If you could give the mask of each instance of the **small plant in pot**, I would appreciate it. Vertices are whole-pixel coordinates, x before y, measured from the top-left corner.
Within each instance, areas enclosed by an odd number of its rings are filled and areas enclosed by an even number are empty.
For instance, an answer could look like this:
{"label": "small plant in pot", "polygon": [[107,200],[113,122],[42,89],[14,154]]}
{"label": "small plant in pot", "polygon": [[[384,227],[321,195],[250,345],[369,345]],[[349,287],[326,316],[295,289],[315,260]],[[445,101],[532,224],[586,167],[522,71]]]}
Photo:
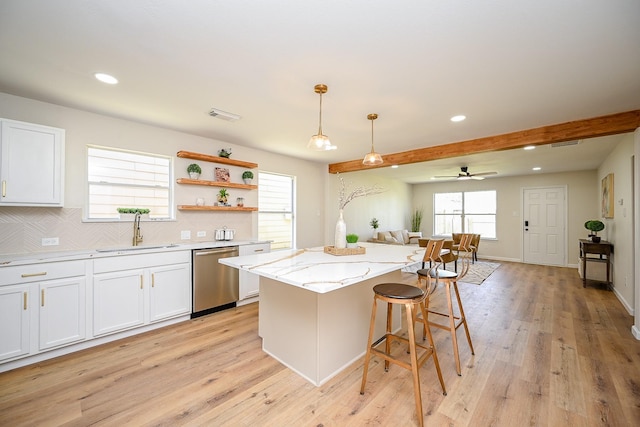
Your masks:
{"label": "small plant in pot", "polygon": [[593,234],[589,235],[594,243],[599,243],[601,240],[601,236],[600,238],[597,234],[598,232],[604,230],[605,226],[604,223],[598,220],[587,220],[584,225],[586,229],[590,230]]}
{"label": "small plant in pot", "polygon": [[346,235],[347,247],[350,248],[356,248],[358,247],[357,243],[359,236],[356,234],[348,234]]}
{"label": "small plant in pot", "polygon": [[202,172],[201,168],[198,164],[192,163],[194,164],[190,164],[187,168],[187,172],[188,172],[191,179],[199,179],[199,177]]}
{"label": "small plant in pot", "polygon": [[232,153],[232,149],[230,148],[227,149],[223,148],[224,149],[220,149],[218,153],[219,157],[228,158],[230,157]]}
{"label": "small plant in pot", "polygon": [[227,202],[229,195],[228,191],[226,189],[223,189],[219,190],[217,197],[218,202],[223,205],[227,205]]}
{"label": "small plant in pot", "polygon": [[254,175],[252,171],[246,170],[248,171],[244,171],[242,175],[242,178],[245,184],[251,184],[252,181],[254,177]]}

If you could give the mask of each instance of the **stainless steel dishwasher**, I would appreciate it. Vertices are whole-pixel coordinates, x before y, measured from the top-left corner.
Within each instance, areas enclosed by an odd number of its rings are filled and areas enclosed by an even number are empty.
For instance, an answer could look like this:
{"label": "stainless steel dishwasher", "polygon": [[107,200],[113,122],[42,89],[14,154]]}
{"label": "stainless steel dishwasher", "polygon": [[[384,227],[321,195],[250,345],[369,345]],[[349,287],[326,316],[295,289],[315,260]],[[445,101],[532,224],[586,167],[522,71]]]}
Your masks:
{"label": "stainless steel dishwasher", "polygon": [[220,264],[218,260],[222,258],[238,256],[238,246],[192,250],[193,278],[193,301],[192,318],[215,312],[227,308],[234,307],[239,299],[239,273],[237,269]]}

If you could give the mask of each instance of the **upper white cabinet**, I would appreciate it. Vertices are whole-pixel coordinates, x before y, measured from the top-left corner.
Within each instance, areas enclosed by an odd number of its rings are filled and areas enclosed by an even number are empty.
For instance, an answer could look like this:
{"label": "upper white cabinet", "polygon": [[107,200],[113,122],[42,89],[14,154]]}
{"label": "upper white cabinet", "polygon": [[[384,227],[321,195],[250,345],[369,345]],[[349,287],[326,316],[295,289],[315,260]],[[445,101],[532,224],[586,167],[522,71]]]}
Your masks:
{"label": "upper white cabinet", "polygon": [[40,125],[5,119],[0,119],[0,182],[1,186],[0,201],[0,206],[63,206],[64,200],[64,145],[65,131],[61,129]]}

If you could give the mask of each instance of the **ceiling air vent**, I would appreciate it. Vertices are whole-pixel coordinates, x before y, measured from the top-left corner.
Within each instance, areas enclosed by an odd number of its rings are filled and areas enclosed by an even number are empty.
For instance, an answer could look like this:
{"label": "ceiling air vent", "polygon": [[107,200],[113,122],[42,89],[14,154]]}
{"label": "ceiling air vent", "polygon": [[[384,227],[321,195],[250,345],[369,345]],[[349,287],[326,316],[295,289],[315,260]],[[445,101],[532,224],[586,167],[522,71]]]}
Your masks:
{"label": "ceiling air vent", "polygon": [[566,141],[554,143],[551,144],[551,147],[554,148],[568,146],[577,145],[581,143],[583,141],[581,140],[572,140],[570,141]]}
{"label": "ceiling air vent", "polygon": [[223,111],[218,109],[212,108],[209,113],[210,116],[218,118],[227,121],[231,121],[233,122],[238,120],[242,117],[239,115]]}

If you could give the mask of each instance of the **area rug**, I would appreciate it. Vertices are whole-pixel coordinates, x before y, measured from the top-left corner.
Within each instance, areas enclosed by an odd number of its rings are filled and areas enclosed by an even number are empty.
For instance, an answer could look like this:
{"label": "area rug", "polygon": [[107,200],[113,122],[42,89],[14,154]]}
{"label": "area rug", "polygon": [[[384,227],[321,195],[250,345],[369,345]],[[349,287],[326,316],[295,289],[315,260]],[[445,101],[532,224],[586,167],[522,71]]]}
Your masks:
{"label": "area rug", "polygon": [[[472,264],[466,276],[459,281],[462,283],[466,283],[480,285],[501,265],[499,263],[483,261],[477,261]],[[418,263],[411,266],[405,267],[402,271],[411,273],[415,273],[421,267],[421,263]],[[453,264],[448,264],[448,270],[453,271]]]}

